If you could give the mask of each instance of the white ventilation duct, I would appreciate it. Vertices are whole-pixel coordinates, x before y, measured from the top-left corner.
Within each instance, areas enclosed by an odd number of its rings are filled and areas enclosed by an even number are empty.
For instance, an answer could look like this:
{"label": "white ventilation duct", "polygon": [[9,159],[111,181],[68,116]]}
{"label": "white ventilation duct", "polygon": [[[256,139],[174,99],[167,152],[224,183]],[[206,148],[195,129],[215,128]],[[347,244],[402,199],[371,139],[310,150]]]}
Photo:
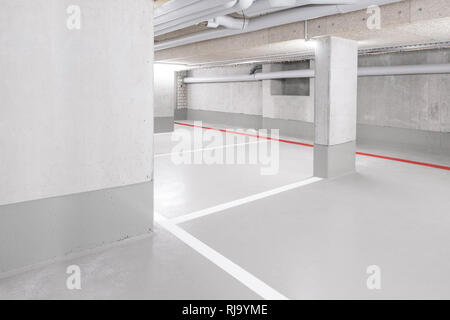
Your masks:
{"label": "white ventilation duct", "polygon": [[[197,0],[193,1],[191,0],[188,4],[175,6],[175,4],[166,7],[164,5],[155,10],[154,30],[155,36],[157,36],[185,28],[214,18],[218,16],[222,16],[237,12],[243,12],[253,5],[255,0]],[[171,1],[177,3],[186,0]]]}
{"label": "white ventilation duct", "polygon": [[219,16],[209,21],[207,26],[210,28],[216,28],[220,26],[223,26],[229,29],[243,30],[247,28],[248,20],[244,19],[238,19],[228,16]]}
{"label": "white ventilation duct", "polygon": [[245,15],[250,17],[254,16],[292,8],[297,7],[309,5],[334,5],[353,4],[357,2],[358,0],[302,0],[258,0],[255,4],[245,11]]}
{"label": "white ventilation duct", "polygon": [[425,65],[412,65],[394,66],[372,67],[362,67],[358,69],[358,76],[378,76],[401,75],[409,75],[432,74],[445,74],[450,73],[450,64],[429,64]]}
{"label": "white ventilation duct", "polygon": [[[206,21],[220,15],[226,15],[240,10],[239,1],[237,0],[191,0],[184,5],[179,4],[182,0],[171,1],[155,10],[154,27],[155,36],[178,30],[187,27]],[[172,6],[168,6],[173,2]],[[178,7],[174,5],[178,3]]]}
{"label": "white ventilation duct", "polygon": [[237,12],[249,15],[264,13],[282,10],[288,8],[313,4],[338,4],[353,3],[357,0],[263,0],[174,0],[161,6],[155,10],[154,28],[155,36],[164,34],[181,29],[221,16]]}
{"label": "white ventilation duct", "polygon": [[[243,30],[235,29],[226,29],[210,30],[170,40],[155,44],[155,51],[161,50],[184,45],[202,41],[225,37],[238,34],[256,31],[272,27],[326,16],[353,11],[360,10],[371,5],[381,5],[403,1],[401,0],[361,0],[354,4],[327,5],[303,7],[299,7],[274,13],[256,18],[248,19],[247,27]],[[344,0],[340,3],[348,3],[348,0]],[[338,3],[340,0],[334,0],[333,3]],[[308,1],[312,3],[316,1]]]}
{"label": "white ventilation duct", "polygon": [[[298,70],[264,73],[258,73],[251,75],[239,75],[215,77],[188,77],[184,79],[184,82],[188,84],[197,83],[211,83],[234,82],[244,82],[279,79],[302,78],[311,78],[315,77],[315,69],[304,69],[302,70]],[[372,67],[362,67],[358,69],[358,76],[362,77],[369,76],[382,76],[405,75],[437,74],[450,74],[450,64],[429,64],[427,65],[414,65],[394,66]]]}
{"label": "white ventilation duct", "polygon": [[252,6],[255,1],[256,0],[240,0],[238,4],[239,9],[242,10],[246,10]]}
{"label": "white ventilation duct", "polygon": [[154,12],[154,24],[159,25],[160,23],[167,22],[172,19],[176,19],[182,17],[187,16],[193,13],[205,11],[212,8],[221,6],[225,8],[230,8],[234,6],[239,0],[174,0],[166,3],[156,8]]}

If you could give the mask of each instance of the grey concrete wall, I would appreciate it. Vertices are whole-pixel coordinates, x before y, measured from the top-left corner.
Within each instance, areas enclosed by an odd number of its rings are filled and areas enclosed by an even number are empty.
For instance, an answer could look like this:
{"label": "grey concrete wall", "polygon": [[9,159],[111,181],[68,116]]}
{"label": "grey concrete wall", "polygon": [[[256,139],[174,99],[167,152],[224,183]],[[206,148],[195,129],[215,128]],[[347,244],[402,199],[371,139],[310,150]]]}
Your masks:
{"label": "grey concrete wall", "polygon": [[[407,75],[403,76],[358,77],[358,123],[377,126],[419,130],[445,133],[450,131],[450,75]],[[264,80],[259,88],[261,82],[251,83],[240,83],[192,84],[188,85],[190,109],[261,115],[265,118],[287,120],[294,120],[312,123],[314,118],[314,84],[311,80],[309,97],[301,96],[280,96],[271,94],[271,80]],[[443,49],[391,54],[359,56],[359,66],[375,66],[438,63],[450,63],[450,49]],[[247,74],[253,65],[242,66],[192,70],[189,76],[206,76],[232,74]],[[263,66],[265,72],[273,71],[273,65],[269,64]]]}
{"label": "grey concrete wall", "polygon": [[357,97],[358,67],[358,44],[356,41],[335,37],[326,37],[317,40],[315,57],[316,61],[315,75],[315,144],[326,146],[341,144],[356,140]]}
{"label": "grey concrete wall", "polygon": [[188,75],[188,71],[187,70],[183,70],[181,71],[177,71],[176,74],[176,103],[175,112],[180,109],[187,109],[188,105],[188,101],[187,96],[188,98],[187,86],[184,82],[184,78]]}
{"label": "grey concrete wall", "polygon": [[154,120],[154,133],[161,133],[172,132],[174,129],[174,120],[175,120],[174,116],[168,117],[155,117]]}
{"label": "grey concrete wall", "polygon": [[[450,73],[441,75],[416,75],[372,77],[360,77],[358,84],[358,123],[377,126],[420,130],[438,132],[450,132]],[[440,50],[418,51],[406,53],[401,53],[367,56],[359,57],[359,66],[383,66],[398,65],[450,63],[450,49]]]}
{"label": "grey concrete wall", "polygon": [[176,73],[181,67],[176,65],[160,64],[154,64],[154,133],[161,133],[173,131],[174,127],[173,121],[174,121],[177,98],[177,80]]}
{"label": "grey concrete wall", "polygon": [[173,117],[175,108],[176,100],[176,82],[175,75],[178,68],[174,66],[163,64],[154,64],[154,117]]}
{"label": "grey concrete wall", "polygon": [[[240,82],[238,83],[231,83],[191,84],[188,85],[188,105],[189,109],[221,112],[238,113],[250,115],[262,115],[262,82]],[[216,75],[248,74],[254,65],[240,65],[221,68],[195,69],[189,71],[189,77],[206,77]]]}
{"label": "grey concrete wall", "polygon": [[[274,80],[263,80],[263,117],[271,119],[294,120],[313,123],[314,119],[314,79],[310,79],[310,92],[309,96],[272,95],[271,88],[274,83]],[[280,71],[276,64],[267,64],[263,66],[263,72],[275,72]],[[312,61],[311,67],[314,67],[314,62]]]}
{"label": "grey concrete wall", "polygon": [[[27,206],[15,216],[11,206],[38,201],[100,190],[144,184],[152,185],[153,169],[153,57],[152,2],[145,0],[77,0],[76,4],[81,10],[81,28],[69,29],[72,14],[66,11],[75,2],[67,0],[2,0],[0,14],[0,148],[1,152],[0,171],[0,224],[2,228],[2,246],[0,252],[0,269],[38,262],[33,259],[22,259],[25,255],[39,260],[126,237],[130,233],[118,225],[113,230],[108,214],[111,207],[95,205],[95,201],[85,201],[82,205],[75,200],[60,201],[58,207],[54,208],[51,201],[37,207]],[[130,218],[138,231],[152,228],[152,209],[150,205],[144,216],[136,212],[141,204],[127,202],[129,198],[119,192],[103,200],[125,204],[113,221]],[[81,232],[69,242],[64,232],[59,232],[70,228]],[[151,192],[133,199],[151,205]],[[45,246],[51,240],[60,246],[57,251]],[[33,251],[40,243],[42,254],[34,256]]]}
{"label": "grey concrete wall", "polygon": [[65,10],[74,2],[63,0],[3,0],[0,12],[0,92],[1,101],[0,116],[0,142],[2,157],[0,164],[0,205],[5,204],[150,181],[152,176],[152,120],[153,116],[152,85],[152,45],[145,37],[151,37],[151,27],[147,21],[150,6],[146,0],[138,0],[131,2],[124,0],[82,0],[77,2],[81,8],[82,20],[82,30],[67,30],[66,25],[69,16]]}

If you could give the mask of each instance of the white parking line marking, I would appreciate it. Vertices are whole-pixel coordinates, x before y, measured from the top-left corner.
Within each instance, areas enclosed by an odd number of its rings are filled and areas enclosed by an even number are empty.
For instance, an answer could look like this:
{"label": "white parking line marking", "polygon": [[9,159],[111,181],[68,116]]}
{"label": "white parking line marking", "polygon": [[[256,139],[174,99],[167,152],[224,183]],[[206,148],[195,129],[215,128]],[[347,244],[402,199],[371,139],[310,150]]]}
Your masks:
{"label": "white parking line marking", "polygon": [[155,219],[158,224],[203,256],[233,277],[258,295],[267,300],[288,300],[288,298],[283,295],[230,260],[202,242],[161,215],[155,212]]}
{"label": "white parking line marking", "polygon": [[322,178],[313,177],[311,178],[294,183],[274,189],[237,200],[222,204],[202,210],[178,217],[170,220],[173,224],[178,224],[195,219],[199,218],[219,212],[224,210],[242,205],[251,202],[258,200],[274,195],[287,191],[305,186],[323,180]]}

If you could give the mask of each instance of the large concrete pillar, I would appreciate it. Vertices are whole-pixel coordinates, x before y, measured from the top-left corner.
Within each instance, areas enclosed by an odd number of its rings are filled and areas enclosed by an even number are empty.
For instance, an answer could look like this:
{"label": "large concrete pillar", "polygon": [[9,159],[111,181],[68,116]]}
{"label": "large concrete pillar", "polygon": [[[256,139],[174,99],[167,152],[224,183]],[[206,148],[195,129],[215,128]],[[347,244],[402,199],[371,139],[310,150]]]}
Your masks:
{"label": "large concrete pillar", "polygon": [[323,178],[330,178],[353,172],[355,168],[355,150],[357,109],[357,70],[358,48],[356,41],[333,37],[324,37],[317,40],[316,52],[315,103],[315,137],[314,160],[314,175]]}
{"label": "large concrete pillar", "polygon": [[148,0],[2,0],[0,12],[0,268],[0,274],[78,251],[149,233],[153,226],[153,30],[153,2]]}

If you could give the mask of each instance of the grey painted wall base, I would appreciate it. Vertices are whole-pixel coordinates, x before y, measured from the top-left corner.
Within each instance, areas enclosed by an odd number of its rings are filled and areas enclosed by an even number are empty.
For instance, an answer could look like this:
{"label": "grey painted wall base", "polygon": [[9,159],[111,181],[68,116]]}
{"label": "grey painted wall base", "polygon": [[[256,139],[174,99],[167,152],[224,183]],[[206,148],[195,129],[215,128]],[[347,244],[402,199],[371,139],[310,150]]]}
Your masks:
{"label": "grey painted wall base", "polygon": [[155,117],[154,120],[154,133],[161,133],[170,132],[174,131],[174,117]]}
{"label": "grey painted wall base", "polygon": [[299,138],[307,140],[314,140],[314,124],[302,121],[294,120],[276,119],[263,117],[258,115],[251,115],[232,113],[188,109],[187,114],[187,120],[195,120],[213,123],[225,124],[234,127],[258,129],[279,129],[281,135]]}
{"label": "grey painted wall base", "polygon": [[177,120],[188,120],[187,115],[187,108],[184,108],[180,109],[176,109],[174,115],[174,119]]}
{"label": "grey painted wall base", "polygon": [[357,129],[357,141],[358,145],[380,145],[384,147],[389,147],[400,150],[402,149],[430,153],[436,153],[450,156],[450,133],[437,132],[418,130],[399,128],[374,126],[370,125],[358,124]]}
{"label": "grey painted wall base", "polygon": [[280,135],[285,136],[294,137],[307,140],[314,141],[314,124],[308,122],[293,120],[276,119],[268,118],[263,118],[263,128],[268,129],[279,129]]}
{"label": "grey painted wall base", "polygon": [[327,146],[315,144],[314,149],[314,176],[322,178],[332,178],[355,172],[355,164],[356,158],[355,154],[356,150],[356,145],[355,141],[331,146]]}
{"label": "grey painted wall base", "polygon": [[58,197],[0,206],[0,273],[9,272],[77,252],[93,248],[125,239],[149,233],[153,227],[153,182]]}
{"label": "grey painted wall base", "polygon": [[[441,154],[450,156],[450,133],[435,132],[418,130],[376,126],[361,124],[357,124],[357,144],[362,146],[366,145],[373,146],[389,147],[396,150],[415,151]],[[314,141],[314,123],[293,120],[277,119],[267,118],[255,115],[248,115],[233,113],[185,109],[180,109],[186,112],[186,118],[181,120],[200,120],[206,122],[225,124],[234,127],[251,128],[258,129],[262,128],[269,129],[279,129],[281,135],[303,139],[309,141]]]}
{"label": "grey painted wall base", "polygon": [[200,110],[188,109],[187,114],[187,120],[197,120],[212,123],[216,123],[242,128],[249,128],[258,129],[262,127],[262,117],[257,115],[251,115],[236,113],[221,112]]}

